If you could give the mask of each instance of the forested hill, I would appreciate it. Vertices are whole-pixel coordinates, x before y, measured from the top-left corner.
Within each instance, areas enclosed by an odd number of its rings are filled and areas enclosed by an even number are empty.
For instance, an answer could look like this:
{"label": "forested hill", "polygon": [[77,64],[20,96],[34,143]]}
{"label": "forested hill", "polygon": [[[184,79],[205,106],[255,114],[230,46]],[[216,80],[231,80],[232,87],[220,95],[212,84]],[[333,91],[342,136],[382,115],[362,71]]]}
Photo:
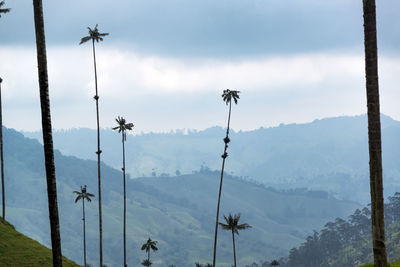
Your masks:
{"label": "forested hill", "polygon": [[[371,216],[369,206],[362,209],[358,209],[346,219],[338,218],[331,222],[326,223],[325,227],[320,231],[315,231],[312,235],[308,236],[305,242],[300,246],[291,250],[289,256],[285,259],[281,259],[280,266],[285,267],[351,267],[373,262],[371,228]],[[396,261],[400,259],[400,248],[399,244],[400,238],[400,193],[397,193],[390,197],[385,205],[385,210],[386,242],[387,254],[390,261]]]}
{"label": "forested hill", "polygon": [[[128,180],[127,187],[127,232],[128,264],[136,267],[145,256],[139,247],[150,237],[158,241],[159,251],[153,254],[152,260],[155,266],[164,266],[168,264],[179,266],[193,266],[194,262],[211,262],[219,174],[203,168],[202,172],[174,177],[157,177]],[[224,185],[221,206],[221,213],[226,215],[230,212],[242,214],[241,221],[248,223],[254,227],[241,233],[237,240],[238,260],[241,266],[254,261],[258,262],[286,255],[291,248],[298,245],[315,229],[319,229],[328,221],[340,216],[345,217],[360,206],[350,201],[340,201],[323,192],[310,192],[304,189],[281,192],[227,175]],[[36,140],[28,139],[16,131],[4,128],[7,218],[18,230],[48,246],[50,244],[49,237],[48,210],[42,146]],[[82,261],[82,236],[81,203],[75,204],[73,191],[86,184],[89,192],[97,194],[97,175],[96,162],[63,155],[56,150],[55,156],[63,254],[79,263]],[[103,178],[104,250],[105,263],[109,266],[122,266],[122,173],[103,164],[102,169]],[[97,201],[94,197],[94,201],[86,204],[87,224],[88,263],[95,264],[98,257]],[[232,258],[231,236],[222,230],[218,243],[218,266],[230,266]]]}
{"label": "forested hill", "polygon": [[[339,197],[367,204],[369,197],[368,161],[367,117],[362,115],[353,117],[341,117],[316,120],[310,123],[281,125],[277,127],[267,128],[244,132],[232,132],[226,171],[262,182],[269,186],[283,189],[304,187],[319,190],[329,191]],[[220,156],[223,150],[224,128],[214,127],[201,131],[179,131],[168,133],[152,133],[129,136],[126,145],[128,171],[132,176],[173,175],[177,173],[190,173],[204,165],[213,170],[220,169]],[[393,120],[389,117],[382,115],[383,163],[384,171],[385,193],[387,197],[400,189],[400,122]],[[65,154],[87,159],[95,159],[96,143],[96,132],[85,128],[54,132],[55,146]],[[109,165],[119,169],[121,165],[121,147],[119,135],[110,129],[104,129],[102,133],[102,159]],[[40,133],[23,133],[27,136],[41,139]],[[135,126],[140,132],[140,125]]]}

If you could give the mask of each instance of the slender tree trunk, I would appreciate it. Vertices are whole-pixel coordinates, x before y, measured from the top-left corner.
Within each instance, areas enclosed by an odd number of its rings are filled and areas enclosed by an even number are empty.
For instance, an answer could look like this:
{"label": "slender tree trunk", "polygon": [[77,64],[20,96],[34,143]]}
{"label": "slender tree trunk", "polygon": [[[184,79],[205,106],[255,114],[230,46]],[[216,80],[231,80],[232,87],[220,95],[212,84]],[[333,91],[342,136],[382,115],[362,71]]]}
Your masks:
{"label": "slender tree trunk", "polygon": [[384,215],[383,185],[382,178],[381,133],[379,95],[377,47],[376,26],[376,13],[375,0],[363,0],[364,26],[365,63],[368,118],[369,153],[370,159],[370,182],[371,204],[372,237],[373,241],[374,267],[387,267],[387,258],[385,242]]}
{"label": "slender tree trunk", "polygon": [[95,94],[94,98],[96,102],[96,106],[97,126],[97,152],[96,150],[98,165],[98,189],[99,211],[99,247],[100,267],[103,267],[103,257],[102,236],[102,212],[101,191],[101,157],[100,140],[99,109],[98,101],[99,99],[98,93],[97,78],[96,57],[94,40],[92,40],[93,55],[94,61],[95,84]]}
{"label": "slender tree trunk", "polygon": [[84,198],[82,199],[83,201],[83,220],[82,218],[83,222],[83,231],[84,239],[83,237],[84,245],[83,243],[84,247],[84,267],[88,266],[87,265],[86,260],[86,239],[85,222],[85,211]]}
{"label": "slender tree trunk", "polygon": [[124,132],[122,132],[122,139],[123,157],[123,167],[122,169],[123,173],[123,177],[124,195],[124,219],[123,232],[124,258],[124,266],[127,267],[126,258],[126,184],[125,165],[125,156],[124,137]]}
{"label": "slender tree trunk", "polygon": [[216,222],[215,229],[214,243],[213,258],[213,267],[215,267],[216,261],[216,251],[218,232],[219,212],[220,208],[220,204],[222,188],[224,171],[225,162],[227,155],[227,151],[229,140],[229,129],[231,113],[231,103],[230,101],[229,108],[228,122],[227,127],[226,136],[224,140],[225,145],[224,148],[224,152],[222,156],[223,160],[222,164],[220,182],[218,199],[217,206]]}
{"label": "slender tree trunk", "polygon": [[148,255],[148,261],[150,261],[150,250],[149,248]]}
{"label": "slender tree trunk", "polygon": [[43,140],[45,163],[47,182],[48,201],[51,232],[52,251],[53,259],[53,267],[62,267],[62,258],[61,245],[60,230],[58,210],[57,197],[56,176],[55,172],[54,155],[52,133],[49,93],[48,86],[47,58],[46,51],[44,26],[42,0],[33,0],[34,14],[36,37],[38,72],[40,94]]}
{"label": "slender tree trunk", "polygon": [[235,242],[234,232],[232,229],[232,235],[233,245],[234,259],[234,267],[236,267],[236,257]]}
{"label": "slender tree trunk", "polygon": [[2,128],[3,130],[2,115],[2,101],[1,96],[2,92],[1,91],[1,86],[2,80],[0,77],[0,147],[1,167],[1,173],[2,193],[2,217],[3,223],[5,220],[5,185],[4,170],[4,166],[3,147],[3,133]]}

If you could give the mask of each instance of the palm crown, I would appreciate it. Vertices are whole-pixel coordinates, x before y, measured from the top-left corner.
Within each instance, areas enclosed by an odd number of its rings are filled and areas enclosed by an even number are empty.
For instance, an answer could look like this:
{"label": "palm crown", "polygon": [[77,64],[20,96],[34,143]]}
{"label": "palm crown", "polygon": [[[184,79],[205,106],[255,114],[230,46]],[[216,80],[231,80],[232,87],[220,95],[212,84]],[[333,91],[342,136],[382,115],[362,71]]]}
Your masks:
{"label": "palm crown", "polygon": [[89,31],[89,36],[84,36],[86,37],[81,38],[80,44],[84,43],[90,40],[97,41],[95,42],[103,41],[103,38],[101,38],[110,34],[108,33],[100,33],[98,30],[98,25],[97,23],[94,29],[92,29],[89,27],[87,27]]}
{"label": "palm crown", "polygon": [[0,16],[1,18],[1,13],[6,13],[10,12],[11,9],[9,8],[1,8],[5,3],[5,1],[0,1]]}
{"label": "palm crown", "polygon": [[75,203],[79,201],[81,199],[85,199],[89,202],[91,202],[91,197],[94,197],[94,194],[88,193],[86,188],[86,184],[83,188],[81,185],[81,189],[80,193],[79,191],[73,191],[73,193],[77,194],[77,196],[75,200]]}
{"label": "palm crown", "polygon": [[149,267],[153,264],[152,263],[150,260],[146,259],[141,262],[141,264],[144,266]]}
{"label": "palm crown", "polygon": [[116,121],[118,124],[118,126],[111,128],[114,130],[118,130],[119,133],[122,132],[124,140],[126,140],[126,131],[128,130],[132,130],[134,126],[134,124],[132,123],[126,123],[126,120],[122,117],[118,116],[116,119]]}
{"label": "palm crown", "polygon": [[222,97],[224,102],[226,102],[227,106],[232,100],[233,99],[235,103],[236,105],[238,101],[238,99],[240,99],[239,95],[240,91],[227,89],[223,91]]}
{"label": "palm crown", "polygon": [[238,229],[239,230],[243,230],[251,227],[250,225],[246,223],[242,224],[238,224],[238,223],[240,219],[240,212],[239,214],[235,214],[233,217],[230,213],[228,217],[224,216],[224,218],[226,222],[226,224],[222,223],[219,223],[219,224],[222,228],[226,230],[230,230],[239,235]]}
{"label": "palm crown", "polygon": [[154,251],[157,251],[158,249],[156,245],[157,243],[157,241],[153,240],[150,239],[152,238],[148,238],[147,242],[146,243],[142,245],[141,250],[146,250],[144,251],[149,252],[150,250],[150,249]]}

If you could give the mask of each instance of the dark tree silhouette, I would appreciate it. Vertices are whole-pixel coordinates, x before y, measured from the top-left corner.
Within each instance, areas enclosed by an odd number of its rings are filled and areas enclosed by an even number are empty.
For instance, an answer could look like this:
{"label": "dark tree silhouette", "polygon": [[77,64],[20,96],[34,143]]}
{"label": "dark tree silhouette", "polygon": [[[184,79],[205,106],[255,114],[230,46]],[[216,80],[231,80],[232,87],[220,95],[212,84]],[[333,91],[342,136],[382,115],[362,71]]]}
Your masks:
{"label": "dark tree silhouette", "polygon": [[156,247],[157,241],[153,240],[152,241],[150,237],[149,237],[147,241],[147,242],[142,245],[141,250],[145,250],[148,254],[147,262],[148,261],[151,265],[150,256],[150,252],[151,250],[156,251],[158,250],[157,245]]}
{"label": "dark tree silhouette", "polygon": [[122,141],[123,167],[122,166],[123,175],[124,205],[124,212],[123,233],[123,237],[124,257],[124,266],[126,267],[127,266],[126,259],[126,182],[125,161],[125,148],[124,143],[126,140],[126,131],[130,130],[134,127],[133,123],[126,123],[126,120],[122,117],[117,116],[116,121],[118,124],[118,126],[111,129],[116,130],[118,130],[122,137]]}
{"label": "dark tree silhouette", "polygon": [[150,260],[146,259],[141,262],[141,264],[144,266],[149,267],[153,264],[152,263]]}
{"label": "dark tree silhouette", "polygon": [[82,200],[82,205],[83,219],[82,217],[83,225],[83,237],[84,255],[84,267],[88,266],[87,265],[86,260],[86,240],[85,221],[85,199],[89,202],[91,202],[91,197],[94,197],[94,195],[90,193],[87,192],[87,186],[85,185],[84,187],[80,186],[80,191],[73,191],[73,193],[77,194],[75,201],[76,204],[79,200]]}
{"label": "dark tree silhouette", "polygon": [[234,235],[236,234],[239,235],[239,230],[242,230],[247,229],[252,227],[246,223],[242,224],[239,224],[240,216],[240,214],[235,214],[233,217],[230,213],[227,218],[225,215],[224,217],[226,224],[222,223],[219,223],[219,224],[224,230],[228,230],[231,231],[232,235],[233,248],[234,260],[234,267],[236,267],[236,254],[235,243],[235,239]]}
{"label": "dark tree silhouette", "polygon": [[367,95],[368,123],[370,177],[371,208],[372,232],[374,262],[374,266],[379,267],[387,267],[387,257],[385,241],[384,216],[384,203],[383,194],[382,171],[381,129],[380,116],[379,91],[378,72],[377,38],[376,33],[376,11],[375,0],[363,0],[364,34],[365,58],[366,89]]}
{"label": "dark tree silhouette", "polygon": [[279,266],[280,265],[278,261],[277,260],[273,260],[272,262],[271,260],[270,266]]}
{"label": "dark tree silhouette", "polygon": [[1,97],[2,93],[1,88],[2,81],[3,81],[1,77],[0,78],[0,147],[1,167],[1,174],[2,194],[2,220],[4,223],[5,219],[5,187],[4,168],[3,141],[3,133],[2,128],[3,130],[2,115],[2,101]]}
{"label": "dark tree silhouette", "polygon": [[50,105],[48,85],[48,78],[47,63],[46,48],[44,26],[43,11],[42,0],[33,0],[34,15],[36,38],[38,69],[38,74],[40,93],[41,112],[42,124],[43,141],[45,164],[47,183],[48,201],[51,232],[52,251],[53,259],[53,267],[62,267],[62,257],[60,231],[59,217],[58,213],[57,194],[56,179],[54,159],[54,155],[51,120]]}
{"label": "dark tree silhouette", "polygon": [[[3,124],[2,123],[2,112],[1,93],[1,87],[2,79],[0,76],[0,128],[0,147],[1,167],[1,173],[2,193],[2,220],[4,223],[5,219],[5,189],[4,172],[4,168],[3,149],[3,145],[2,128]],[[6,13],[10,12],[11,8],[1,8],[5,3],[5,1],[0,1],[0,18],[2,13]]]}
{"label": "dark tree silhouette", "polygon": [[97,153],[98,179],[98,190],[99,212],[99,254],[100,266],[103,266],[103,258],[102,235],[102,214],[101,191],[101,169],[100,167],[101,159],[100,138],[99,112],[99,108],[98,101],[99,99],[97,81],[97,72],[96,59],[95,46],[95,42],[103,41],[103,37],[108,35],[108,33],[100,33],[97,28],[98,26],[97,23],[94,29],[88,28],[89,32],[89,36],[81,38],[80,45],[92,39],[92,47],[94,63],[95,85],[95,94],[94,98],[96,103],[97,129],[97,148],[96,155]]}
{"label": "dark tree silhouette", "polygon": [[11,8],[2,8],[2,7],[5,3],[5,1],[0,1],[0,18],[2,13],[4,13],[2,14],[10,12]]}
{"label": "dark tree silhouette", "polygon": [[221,157],[223,158],[222,164],[220,182],[218,198],[217,207],[216,221],[215,230],[214,242],[213,255],[213,265],[211,266],[215,267],[216,259],[216,251],[218,232],[219,215],[221,195],[222,189],[223,177],[224,171],[225,161],[228,155],[227,153],[228,143],[230,142],[229,135],[230,120],[231,116],[232,100],[237,104],[239,97],[240,99],[239,95],[240,91],[226,89],[225,91],[224,89],[222,96],[223,100],[229,107],[228,121],[227,125],[226,136],[223,140],[225,145],[224,148],[224,152]]}

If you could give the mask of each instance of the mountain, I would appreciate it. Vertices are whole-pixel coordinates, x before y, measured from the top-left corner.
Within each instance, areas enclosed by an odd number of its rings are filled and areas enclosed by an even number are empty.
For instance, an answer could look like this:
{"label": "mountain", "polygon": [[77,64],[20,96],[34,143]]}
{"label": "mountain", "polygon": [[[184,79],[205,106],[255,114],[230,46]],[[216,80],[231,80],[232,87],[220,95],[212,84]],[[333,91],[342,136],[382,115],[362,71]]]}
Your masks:
{"label": "mountain", "polygon": [[[367,115],[360,116],[328,118],[314,121],[310,123],[281,125],[277,127],[266,128],[250,131],[231,132],[226,170],[238,176],[246,177],[276,188],[286,189],[304,187],[316,190],[328,191],[342,199],[347,199],[367,204],[369,200],[369,169],[367,127]],[[220,156],[223,151],[224,128],[214,127],[201,131],[177,131],[169,133],[154,133],[129,135],[126,144],[127,171],[134,177],[157,175],[158,176],[174,175],[178,173],[189,173],[203,166],[216,170],[220,169]],[[389,196],[400,189],[400,122],[382,114],[383,160],[385,195]],[[55,147],[67,155],[72,155],[86,159],[95,159],[96,143],[96,131],[88,129],[73,129],[54,132]],[[121,149],[120,136],[109,128],[101,130],[103,161],[115,168],[121,168]],[[32,133],[25,132],[24,136],[40,139],[40,133]]]}
{"label": "mountain", "polygon": [[[159,251],[151,255],[155,266],[164,266],[169,263],[178,266],[193,266],[194,262],[211,262],[219,173],[204,168],[192,174],[169,177],[144,177],[127,180],[127,244],[129,265],[137,265],[146,255],[139,249],[149,236],[158,241]],[[241,213],[241,220],[254,227],[242,232],[237,240],[238,260],[240,265],[262,259],[280,257],[286,255],[291,247],[298,245],[314,229],[320,229],[325,222],[340,216],[347,216],[360,206],[354,202],[339,200],[325,192],[302,189],[279,191],[265,186],[227,175],[224,184],[221,204],[222,214]],[[38,141],[26,138],[14,130],[4,128],[7,219],[15,225],[16,229],[49,247],[50,241],[43,149]],[[62,246],[63,254],[78,262],[82,262],[82,236],[81,203],[74,204],[75,195],[71,191],[78,190],[81,185],[88,185],[88,191],[97,195],[97,174],[96,161],[84,160],[71,156],[65,156],[56,150],[55,155]],[[122,173],[102,163],[104,252],[105,263],[109,266],[122,266]],[[86,204],[88,263],[96,264],[98,252],[98,233],[97,202],[95,197],[94,201]],[[232,259],[231,237],[228,232],[220,231],[218,246],[218,266],[230,266]]]}
{"label": "mountain", "polygon": [[[13,226],[6,221],[4,223],[0,217],[0,266],[6,267],[10,266],[50,267],[53,266],[51,250],[38,243],[38,242],[29,238],[15,230]],[[63,258],[63,266],[68,267],[76,267],[80,266],[64,257]]]}

